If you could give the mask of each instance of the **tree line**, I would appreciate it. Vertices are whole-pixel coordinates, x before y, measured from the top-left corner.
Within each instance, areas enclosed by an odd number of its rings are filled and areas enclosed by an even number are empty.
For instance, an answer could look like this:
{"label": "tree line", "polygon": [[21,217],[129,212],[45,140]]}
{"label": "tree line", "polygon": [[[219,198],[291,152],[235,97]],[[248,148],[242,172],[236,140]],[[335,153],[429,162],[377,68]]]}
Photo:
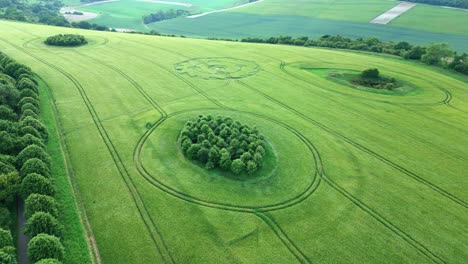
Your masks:
{"label": "tree line", "polygon": [[277,44],[311,47],[322,47],[344,49],[356,50],[390,54],[399,56],[409,60],[418,60],[424,63],[450,69],[463,74],[468,75],[468,54],[464,53],[460,54],[450,49],[448,45],[443,43],[434,44],[427,46],[412,45],[406,41],[396,42],[388,42],[382,41],[374,37],[353,39],[338,35],[325,35],[317,39],[310,39],[307,37],[302,37],[294,38],[290,36],[285,36],[265,38],[245,38],[240,41],[243,42]]}
{"label": "tree line", "polygon": [[54,197],[56,191],[51,178],[51,158],[47,151],[48,132],[44,124],[39,121],[40,110],[39,89],[33,73],[29,67],[18,63],[6,55],[0,52],[0,264],[17,264],[17,258],[10,230],[15,230],[14,226],[16,215],[14,215],[17,198],[23,199],[25,204],[25,215],[27,221],[22,231],[31,238],[27,251],[29,259],[34,263],[60,263],[64,254],[64,248],[61,242],[63,228],[58,219],[60,215],[58,205]]}
{"label": "tree line", "polygon": [[443,6],[447,6],[461,8],[468,8],[468,0],[407,0],[410,2],[420,3],[434,5]]}
{"label": "tree line", "polygon": [[160,21],[171,19],[179,17],[188,15],[190,13],[186,10],[178,9],[177,10],[171,9],[166,11],[160,10],[158,12],[143,16],[143,20],[144,24],[147,24]]}
{"label": "tree line", "polygon": [[264,138],[256,127],[250,127],[228,117],[224,117],[218,116],[215,118],[210,115],[200,115],[195,119],[189,120],[184,126],[181,132],[180,142],[182,150],[186,157],[191,160],[197,161],[204,165],[206,169],[210,169],[218,168],[238,174],[245,172],[251,175],[263,166],[263,159],[265,155]]}

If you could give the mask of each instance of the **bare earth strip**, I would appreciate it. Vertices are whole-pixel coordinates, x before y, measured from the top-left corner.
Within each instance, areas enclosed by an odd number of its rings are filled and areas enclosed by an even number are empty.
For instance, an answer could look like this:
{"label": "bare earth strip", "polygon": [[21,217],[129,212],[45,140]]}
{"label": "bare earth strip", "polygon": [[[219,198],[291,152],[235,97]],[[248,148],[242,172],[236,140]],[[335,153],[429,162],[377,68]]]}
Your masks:
{"label": "bare earth strip", "polygon": [[384,13],[372,20],[370,23],[381,24],[387,24],[393,20],[394,19],[398,17],[412,8],[417,5],[415,3],[401,2],[400,4],[396,6]]}
{"label": "bare earth strip", "polygon": [[196,18],[200,17],[214,13],[222,12],[235,9],[240,8],[251,5],[265,1],[263,0],[259,0],[254,2],[253,2],[237,6],[229,8],[217,10],[212,11],[199,14],[195,15],[188,16],[185,18]]}
{"label": "bare earth strip", "polygon": [[180,2],[163,1],[153,0],[136,0],[142,2],[147,2],[161,4],[172,5],[181,6],[189,8],[193,6],[192,4]]}

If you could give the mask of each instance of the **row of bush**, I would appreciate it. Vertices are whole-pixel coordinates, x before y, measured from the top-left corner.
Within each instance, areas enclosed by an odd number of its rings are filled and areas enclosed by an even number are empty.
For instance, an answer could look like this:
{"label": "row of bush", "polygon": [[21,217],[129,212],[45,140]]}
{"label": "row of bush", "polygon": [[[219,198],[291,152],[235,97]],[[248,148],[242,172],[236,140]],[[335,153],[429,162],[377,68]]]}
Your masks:
{"label": "row of bush", "polygon": [[[39,89],[30,68],[16,62],[4,54],[0,52],[0,206],[2,211],[9,214],[15,203],[18,195],[25,201],[25,210],[24,214],[27,219],[23,232],[28,236],[32,238],[28,245],[28,256],[33,263],[58,263],[63,259],[64,249],[61,243],[62,227],[57,218],[59,214],[59,209],[56,201],[53,197],[55,193],[55,189],[50,177],[51,159],[46,149],[48,137],[47,129],[38,119],[40,114]],[[0,246],[4,247],[0,252],[0,263],[10,264],[17,263],[16,256],[16,250],[11,249],[11,233],[5,230],[11,225],[11,217],[10,222],[6,221],[1,227],[0,234]]]}
{"label": "row of bush", "polygon": [[310,39],[307,37],[302,37],[294,38],[289,36],[285,36],[265,38],[247,38],[240,40],[244,42],[259,43],[278,44],[311,47],[321,47],[345,49],[365,51],[390,54],[400,56],[409,60],[418,60],[430,65],[434,65],[453,70],[463,74],[468,75],[468,54],[464,53],[461,55],[450,49],[448,45],[442,43],[425,46],[412,45],[407,42],[385,42],[373,37],[364,39],[363,38],[353,39],[338,35],[333,36],[329,35],[325,35],[318,39]]}
{"label": "row of bush", "polygon": [[147,24],[160,21],[171,19],[179,17],[188,15],[190,13],[186,10],[181,9],[173,10],[175,9],[170,9],[166,11],[160,10],[158,12],[143,16],[143,20],[144,24]]}

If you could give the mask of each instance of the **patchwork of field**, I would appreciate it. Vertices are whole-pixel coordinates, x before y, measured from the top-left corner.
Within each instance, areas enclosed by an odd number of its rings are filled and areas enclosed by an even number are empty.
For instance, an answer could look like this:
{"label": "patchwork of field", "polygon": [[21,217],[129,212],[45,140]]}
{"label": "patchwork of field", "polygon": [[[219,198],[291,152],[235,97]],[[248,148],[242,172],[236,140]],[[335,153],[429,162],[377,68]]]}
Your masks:
{"label": "patchwork of field", "polygon": [[[52,92],[73,168],[103,263],[446,263],[464,263],[468,257],[468,195],[467,191],[468,145],[466,121],[468,114],[468,78],[397,58],[333,50],[160,37],[77,30],[1,21],[0,50],[33,68],[46,82]],[[215,171],[207,171],[186,160],[177,146],[177,138],[185,122],[199,114],[230,116],[247,124],[256,124],[271,146],[271,164],[256,177],[242,181],[225,178]],[[411,92],[391,95],[360,90],[332,81],[326,72],[359,71],[377,66],[384,75],[394,77],[412,87]],[[78,48],[51,48],[41,42],[50,35],[72,32],[84,35],[91,43]]]}

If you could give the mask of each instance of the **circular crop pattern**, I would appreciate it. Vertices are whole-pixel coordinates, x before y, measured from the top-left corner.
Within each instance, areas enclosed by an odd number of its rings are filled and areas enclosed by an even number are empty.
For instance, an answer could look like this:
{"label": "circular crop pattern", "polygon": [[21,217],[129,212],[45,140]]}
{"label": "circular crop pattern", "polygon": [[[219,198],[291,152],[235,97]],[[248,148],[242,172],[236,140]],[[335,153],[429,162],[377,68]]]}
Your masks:
{"label": "circular crop pattern", "polygon": [[194,78],[211,79],[223,80],[230,79],[239,79],[255,75],[260,70],[260,66],[257,63],[250,61],[225,57],[220,57],[216,58],[197,58],[181,62],[175,65],[175,69],[179,74],[186,75]]}
{"label": "circular crop pattern", "polygon": [[[312,193],[318,185],[318,176],[321,172],[321,166],[318,155],[311,144],[301,133],[286,125],[276,120],[253,113],[236,111],[203,109],[198,111],[183,111],[171,114],[167,118],[153,126],[140,140],[135,150],[135,159],[138,171],[152,185],[167,193],[187,201],[212,206],[226,206],[230,208],[281,208],[300,201]],[[181,129],[188,121],[199,114],[228,116],[235,120],[242,120],[247,124],[255,124],[264,135],[264,143],[265,155],[263,159],[263,166],[258,169],[254,176],[242,177],[221,169],[208,170],[186,158],[180,147]]]}
{"label": "circular crop pattern", "polygon": [[182,150],[186,157],[191,160],[200,162],[207,169],[211,169],[218,168],[238,174],[245,172],[250,175],[254,174],[259,168],[263,166],[263,159],[265,155],[265,148],[264,137],[256,127],[250,127],[229,117],[224,117],[218,116],[215,118],[210,115],[199,115],[197,118],[189,120],[184,126],[181,132],[180,142]]}

